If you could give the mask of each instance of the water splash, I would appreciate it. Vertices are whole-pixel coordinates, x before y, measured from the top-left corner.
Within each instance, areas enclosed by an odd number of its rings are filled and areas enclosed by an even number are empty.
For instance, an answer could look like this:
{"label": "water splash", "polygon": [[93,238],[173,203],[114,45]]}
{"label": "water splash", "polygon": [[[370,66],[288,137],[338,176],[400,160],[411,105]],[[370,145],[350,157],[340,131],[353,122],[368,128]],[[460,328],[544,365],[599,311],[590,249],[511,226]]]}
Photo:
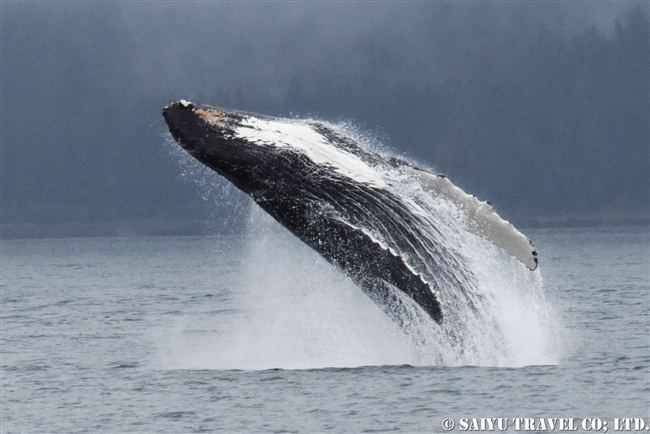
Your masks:
{"label": "water splash", "polygon": [[179,168],[178,178],[182,182],[196,186],[198,197],[205,203],[210,220],[206,222],[206,230],[211,233],[213,226],[221,230],[235,230],[239,228],[239,222],[246,217],[253,202],[246,194],[239,190],[224,178],[208,168],[181,148],[168,131],[161,135],[165,143],[165,149],[169,157],[176,162]]}
{"label": "water splash", "polygon": [[[400,173],[384,168],[377,168],[402,197],[410,215],[417,216],[417,225],[411,225],[411,238],[421,241],[425,264],[434,264],[421,271],[436,283],[445,311],[445,321],[439,326],[414,302],[397,289],[389,288],[391,303],[383,303],[383,312],[346,277],[255,206],[250,211],[247,242],[241,284],[237,289],[236,316],[217,319],[214,327],[217,332],[194,339],[191,348],[181,343],[179,354],[186,350],[193,353],[187,361],[176,358],[176,367],[211,369],[298,369],[396,364],[452,366],[468,365],[513,367],[540,364],[557,364],[559,357],[555,337],[558,331],[552,309],[544,299],[543,282],[540,271],[530,272],[524,265],[489,242],[466,231],[463,212],[455,205],[439,197],[432,197]],[[348,124],[339,128],[344,134],[351,135],[363,145],[378,150],[378,143],[365,143],[369,138],[357,134]],[[200,167],[193,167],[189,175],[202,177]],[[395,246],[395,241],[377,236],[377,241]],[[363,228],[372,234],[376,232],[371,223]]]}
{"label": "water splash", "polygon": [[234,291],[233,310],[216,316],[184,317],[165,334],[166,350],[165,367],[185,369],[304,369],[377,365],[454,366],[466,365],[518,367],[526,365],[557,364],[557,356],[551,347],[554,324],[549,307],[543,298],[542,281],[539,271],[532,273],[488,243],[475,250],[476,272],[485,301],[479,308],[491,311],[491,321],[465,328],[463,339],[471,343],[471,349],[459,352],[443,328],[431,320],[411,299],[396,291],[396,297],[411,318],[402,330],[352,282],[258,208],[250,211],[249,232],[245,239],[243,268],[239,271],[241,279]]}

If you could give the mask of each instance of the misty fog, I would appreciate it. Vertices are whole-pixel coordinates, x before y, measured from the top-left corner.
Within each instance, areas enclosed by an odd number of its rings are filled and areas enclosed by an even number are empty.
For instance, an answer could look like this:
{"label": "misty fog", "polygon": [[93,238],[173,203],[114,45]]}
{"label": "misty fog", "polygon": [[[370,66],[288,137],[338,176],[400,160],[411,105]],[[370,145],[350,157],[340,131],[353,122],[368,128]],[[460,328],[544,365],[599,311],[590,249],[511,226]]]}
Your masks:
{"label": "misty fog", "polygon": [[[649,31],[647,3],[592,3],[356,2],[96,3],[2,2],[1,200],[2,237],[104,233],[96,225],[120,222],[126,233],[157,233],[152,222],[161,222],[159,233],[186,233],[198,230],[191,222],[209,220],[227,222],[212,227],[234,227],[227,220],[245,201],[235,194],[210,193],[181,177],[184,167],[165,139],[166,127],[159,110],[171,100],[181,99],[278,116],[312,116],[331,121],[349,121],[381,139],[387,148],[444,174],[464,190],[492,203],[500,214],[519,227],[551,225],[647,224],[650,203],[649,102]],[[60,228],[85,225],[87,232]],[[52,224],[61,232],[37,229]]]}

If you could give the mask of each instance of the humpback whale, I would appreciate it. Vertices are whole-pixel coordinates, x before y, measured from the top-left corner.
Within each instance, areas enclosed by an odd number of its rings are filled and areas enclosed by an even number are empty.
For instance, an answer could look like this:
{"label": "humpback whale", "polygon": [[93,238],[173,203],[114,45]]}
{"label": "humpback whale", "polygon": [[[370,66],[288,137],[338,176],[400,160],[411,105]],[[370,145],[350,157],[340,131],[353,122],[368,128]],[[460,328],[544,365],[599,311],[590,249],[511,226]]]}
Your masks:
{"label": "humpback whale", "polygon": [[501,219],[489,204],[465,193],[443,176],[421,168],[405,160],[368,149],[352,136],[322,121],[285,119],[203,105],[180,100],[169,104],[162,111],[173,138],[192,156],[227,179],[251,197],[265,211],[328,261],[348,275],[356,284],[390,315],[395,316],[390,304],[396,297],[406,295],[439,324],[443,322],[448,306],[462,298],[466,303],[472,304],[471,284],[472,273],[456,250],[454,234],[448,234],[431,213],[425,201],[449,204],[447,220],[461,221],[466,232],[485,239],[516,258],[533,271],[537,266],[537,253],[532,243],[508,222]]}

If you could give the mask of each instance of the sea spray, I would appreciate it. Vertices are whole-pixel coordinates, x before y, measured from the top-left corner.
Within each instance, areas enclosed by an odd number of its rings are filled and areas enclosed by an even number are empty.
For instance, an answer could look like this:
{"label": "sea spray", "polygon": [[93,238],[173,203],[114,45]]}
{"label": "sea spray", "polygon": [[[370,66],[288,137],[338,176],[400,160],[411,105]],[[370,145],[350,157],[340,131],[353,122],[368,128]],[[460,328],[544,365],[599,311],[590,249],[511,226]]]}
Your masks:
{"label": "sea spray", "polygon": [[[540,270],[531,272],[515,259],[485,240],[466,231],[463,211],[455,204],[440,197],[433,197],[399,171],[377,166],[373,168],[401,200],[408,214],[417,217],[408,229],[422,247],[420,260],[426,264],[426,276],[434,281],[443,305],[446,320],[438,325],[411,299],[395,288],[387,288],[391,295],[378,303],[394,321],[390,321],[350,280],[256,207],[251,209],[241,286],[238,290],[239,314],[219,334],[219,338],[206,343],[214,357],[203,357],[205,367],[220,369],[309,368],[385,364],[513,366],[557,363],[552,346],[553,325],[551,309],[544,300]],[[395,245],[389,234],[380,237],[381,229],[362,222],[352,222],[379,243]],[[368,142],[368,137],[356,136],[362,146],[376,149],[381,145]],[[327,124],[329,128],[351,135],[351,127]]]}
{"label": "sea spray", "polygon": [[249,196],[239,190],[223,177],[208,169],[200,162],[179,147],[177,143],[169,133],[164,133],[163,138],[167,155],[176,162],[179,168],[178,178],[181,182],[190,184],[196,187],[197,199],[203,202],[208,219],[204,223],[206,232],[228,232],[235,231],[240,232],[243,228],[242,221],[244,221],[253,202]]}
{"label": "sea spray", "polygon": [[[483,309],[494,309],[495,322],[465,329],[464,342],[474,342],[471,351],[459,352],[442,329],[417,307],[413,301],[396,291],[401,307],[411,314],[410,323],[401,328],[385,314],[346,277],[257,207],[250,210],[248,233],[243,237],[232,238],[233,242],[242,242],[241,255],[231,266],[237,277],[227,296],[229,303],[218,302],[221,311],[210,315],[202,314],[184,315],[164,334],[163,366],[180,369],[306,369],[379,365],[450,366],[470,365],[511,367],[558,363],[549,345],[550,311],[537,291],[541,290],[540,274],[518,269],[519,264],[507,255],[501,255],[488,243],[475,251],[482,258],[490,258],[477,273],[486,297],[493,297],[492,303],[481,305]],[[226,261],[226,251],[212,256],[215,260]],[[483,255],[494,252],[494,257]]]}
{"label": "sea spray", "polygon": [[243,243],[236,286],[228,291],[232,309],[217,316],[183,316],[170,329],[162,352],[163,366],[178,369],[237,369],[258,370],[278,368],[285,369],[311,369],[333,367],[353,367],[375,365],[400,365],[410,363],[414,349],[409,338],[350,280],[258,208],[251,208],[247,235],[237,239]]}

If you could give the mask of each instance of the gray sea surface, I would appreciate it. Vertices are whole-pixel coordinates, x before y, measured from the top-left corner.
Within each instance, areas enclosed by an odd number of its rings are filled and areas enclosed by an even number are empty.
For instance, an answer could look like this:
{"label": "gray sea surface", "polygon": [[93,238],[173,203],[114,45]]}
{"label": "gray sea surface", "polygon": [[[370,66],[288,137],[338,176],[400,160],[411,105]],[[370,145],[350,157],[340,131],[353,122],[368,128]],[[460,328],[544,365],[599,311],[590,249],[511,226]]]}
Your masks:
{"label": "gray sea surface", "polygon": [[643,418],[650,423],[649,258],[648,228],[542,229],[526,231],[539,250],[545,302],[551,307],[555,326],[541,340],[520,343],[525,346],[547,345],[552,357],[522,366],[433,366],[413,355],[413,343],[348,279],[287,234],[266,241],[250,235],[178,237],[73,238],[2,241],[2,354],[1,431],[7,432],[442,432],[442,419],[459,418],[577,418],[602,418],[612,431],[614,418]]}

